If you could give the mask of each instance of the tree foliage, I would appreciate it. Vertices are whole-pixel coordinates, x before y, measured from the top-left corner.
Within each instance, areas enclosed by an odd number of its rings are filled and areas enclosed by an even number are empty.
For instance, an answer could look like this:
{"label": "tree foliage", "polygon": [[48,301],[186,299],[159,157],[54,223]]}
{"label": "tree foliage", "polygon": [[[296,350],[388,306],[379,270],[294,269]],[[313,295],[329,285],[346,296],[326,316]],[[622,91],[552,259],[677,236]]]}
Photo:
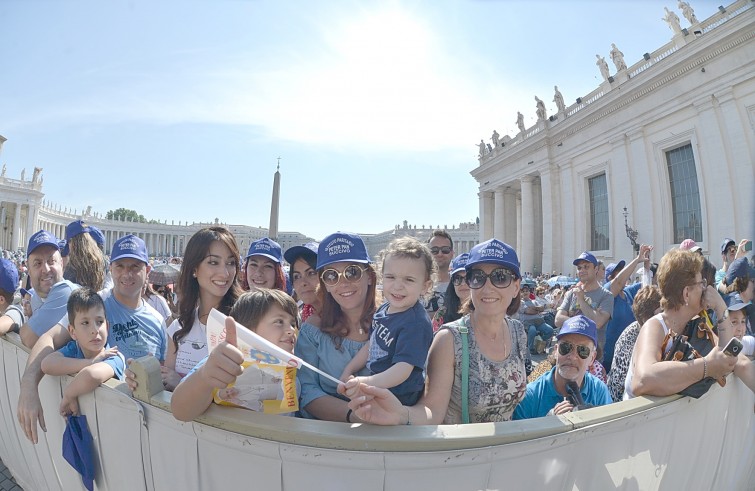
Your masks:
{"label": "tree foliage", "polygon": [[111,210],[106,213],[106,219],[117,220],[146,223],[147,221],[144,216],[140,214],[134,210],[123,208],[119,208],[115,210]]}

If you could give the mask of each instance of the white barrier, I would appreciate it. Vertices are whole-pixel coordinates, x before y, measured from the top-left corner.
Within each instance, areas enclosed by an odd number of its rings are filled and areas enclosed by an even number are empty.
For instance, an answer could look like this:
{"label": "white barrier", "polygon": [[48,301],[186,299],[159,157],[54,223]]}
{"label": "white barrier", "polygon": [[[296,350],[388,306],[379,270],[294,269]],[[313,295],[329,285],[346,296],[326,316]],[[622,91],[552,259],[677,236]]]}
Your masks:
{"label": "white barrier", "polygon": [[[755,395],[732,375],[724,389],[716,385],[699,400],[675,397],[659,399],[642,398],[567,415],[509,423],[388,428],[313,421],[266,415],[235,409],[213,407],[198,422],[180,423],[168,412],[169,394],[158,392],[145,404],[125,394],[123,384],[111,383],[80,399],[81,411],[86,414],[99,457],[99,468],[95,482],[97,489],[160,490],[166,489],[365,490],[439,490],[516,489],[751,489],[755,471]],[[63,387],[70,377],[45,377],[39,387],[48,429],[35,446],[26,439],[15,420],[20,378],[28,353],[14,338],[0,338],[0,382],[4,382],[0,395],[0,456],[25,490],[82,489],[79,477],[60,456],[64,423],[57,413]]]}

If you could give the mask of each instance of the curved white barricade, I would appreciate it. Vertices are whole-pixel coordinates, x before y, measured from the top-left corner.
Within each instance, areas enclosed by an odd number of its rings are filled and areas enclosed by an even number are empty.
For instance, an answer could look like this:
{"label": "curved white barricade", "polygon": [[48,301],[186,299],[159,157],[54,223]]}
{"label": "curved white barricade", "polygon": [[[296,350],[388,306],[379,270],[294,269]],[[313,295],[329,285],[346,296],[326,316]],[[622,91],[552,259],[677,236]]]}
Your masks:
{"label": "curved white barricade", "polygon": [[[508,423],[436,426],[382,427],[313,421],[261,414],[243,410],[213,407],[195,423],[180,423],[169,412],[169,393],[157,392],[145,402],[130,398],[123,384],[111,382],[79,400],[82,411],[87,417],[98,456],[97,489],[157,490],[174,489],[355,490],[383,490],[574,489],[751,489],[755,471],[755,395],[733,375],[724,388],[715,386],[699,400],[681,397],[643,398],[556,417]],[[28,354],[13,335],[0,339],[3,388],[0,392],[0,456],[25,490],[60,490],[83,489],[78,475],[60,456],[64,422],[57,412],[62,390],[70,377],[45,377],[39,387],[48,427],[37,446],[28,442],[16,421],[19,382]]]}

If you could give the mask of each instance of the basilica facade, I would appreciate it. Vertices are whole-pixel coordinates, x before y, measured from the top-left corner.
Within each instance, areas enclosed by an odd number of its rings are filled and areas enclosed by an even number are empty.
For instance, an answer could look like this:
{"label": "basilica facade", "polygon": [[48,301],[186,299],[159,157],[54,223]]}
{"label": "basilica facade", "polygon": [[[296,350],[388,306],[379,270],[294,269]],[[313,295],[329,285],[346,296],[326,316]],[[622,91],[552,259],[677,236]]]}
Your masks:
{"label": "basilica facade", "polygon": [[709,18],[682,28],[676,18],[671,41],[628,67],[615,45],[610,55],[618,69],[612,75],[600,55],[597,62],[605,81],[591,93],[580,97],[572,105],[561,104],[557,114],[548,116],[538,105],[538,123],[514,136],[493,135],[492,145],[480,143],[479,165],[470,173],[479,182],[480,240],[497,237],[517,248],[524,272],[569,271],[573,259],[586,249],[608,262],[633,258],[634,242],[655,245],[657,262],[662,252],[691,237],[718,266],[722,238],[753,238],[755,199],[755,7],[750,0],[739,0]]}

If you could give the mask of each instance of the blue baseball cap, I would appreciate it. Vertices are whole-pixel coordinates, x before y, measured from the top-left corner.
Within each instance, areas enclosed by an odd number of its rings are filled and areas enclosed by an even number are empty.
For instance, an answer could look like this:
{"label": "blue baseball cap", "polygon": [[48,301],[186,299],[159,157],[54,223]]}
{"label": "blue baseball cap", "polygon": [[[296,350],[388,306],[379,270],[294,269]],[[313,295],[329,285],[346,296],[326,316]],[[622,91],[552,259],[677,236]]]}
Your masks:
{"label": "blue baseball cap", "polygon": [[246,258],[257,255],[269,258],[278,264],[282,263],[282,250],[280,245],[276,242],[269,238],[265,237],[251,243],[249,250],[246,256]]}
{"label": "blue baseball cap", "polygon": [[90,228],[89,233],[98,245],[103,246],[104,246],[105,242],[105,237],[103,233],[100,229],[95,226],[92,225],[88,227]]}
{"label": "blue baseball cap", "polygon": [[303,256],[314,257],[316,260],[318,249],[319,243],[315,242],[309,242],[303,245],[294,246],[285,251],[284,256],[285,260],[291,265],[300,257]]}
{"label": "blue baseball cap", "polygon": [[609,282],[610,278],[614,271],[620,272],[625,266],[626,262],[623,260],[621,260],[617,263],[611,263],[606,267],[605,274],[605,280]]}
{"label": "blue baseball cap", "polygon": [[149,265],[149,259],[146,246],[143,240],[137,236],[132,234],[130,234],[118,239],[113,245],[111,256],[111,263],[124,258],[131,258],[139,260]]}
{"label": "blue baseball cap", "polygon": [[721,254],[724,254],[729,245],[736,245],[736,243],[733,239],[729,238],[726,238],[722,241],[721,246]]}
{"label": "blue baseball cap", "polygon": [[579,261],[586,261],[591,263],[597,267],[598,261],[595,256],[591,253],[587,251],[585,251],[577,258],[573,261],[573,265],[575,265],[576,266]]}
{"label": "blue baseball cap", "polygon": [[744,302],[739,293],[730,293],[726,298],[727,310],[734,311],[740,310],[746,307],[752,303],[750,302]]}
{"label": "blue baseball cap", "polygon": [[78,220],[73,222],[72,222],[66,226],[65,237],[66,241],[67,241],[78,235],[85,233],[90,233],[91,229],[84,220]]}
{"label": "blue baseball cap", "polygon": [[595,346],[598,347],[597,338],[597,327],[595,322],[583,315],[576,315],[565,320],[559,332],[556,337],[560,340],[564,336],[568,334],[579,334],[587,337],[592,340]]}
{"label": "blue baseball cap", "polygon": [[317,255],[317,270],[329,265],[338,262],[351,262],[367,264],[372,262],[368,254],[363,240],[357,235],[344,232],[337,232],[326,237],[320,242]]}
{"label": "blue baseball cap", "polygon": [[57,250],[61,249],[59,248],[58,239],[54,235],[49,232],[45,230],[40,230],[31,236],[29,240],[26,253],[27,257],[33,253],[35,249],[41,246],[48,245],[54,246]]}
{"label": "blue baseball cap", "polygon": [[491,239],[474,246],[470,251],[468,261],[465,267],[467,271],[471,270],[473,266],[483,263],[490,263],[503,266],[510,270],[515,274],[517,278],[521,277],[520,270],[520,266],[517,254],[513,247],[503,242],[496,239]]}
{"label": "blue baseball cap", "polygon": [[732,262],[727,270],[725,278],[725,284],[730,285],[738,278],[742,277],[743,278],[749,276],[750,280],[755,278],[755,271],[749,264],[747,258],[741,257]]}
{"label": "blue baseball cap", "polygon": [[62,239],[58,241],[58,246],[62,257],[67,257],[69,254],[69,248],[68,244],[66,240]]}
{"label": "blue baseball cap", "polygon": [[454,258],[451,262],[449,269],[452,276],[457,273],[465,269],[466,264],[468,263],[469,257],[469,253],[462,253]]}
{"label": "blue baseball cap", "polygon": [[0,259],[0,289],[8,293],[15,293],[19,283],[18,269],[14,263],[7,259]]}

